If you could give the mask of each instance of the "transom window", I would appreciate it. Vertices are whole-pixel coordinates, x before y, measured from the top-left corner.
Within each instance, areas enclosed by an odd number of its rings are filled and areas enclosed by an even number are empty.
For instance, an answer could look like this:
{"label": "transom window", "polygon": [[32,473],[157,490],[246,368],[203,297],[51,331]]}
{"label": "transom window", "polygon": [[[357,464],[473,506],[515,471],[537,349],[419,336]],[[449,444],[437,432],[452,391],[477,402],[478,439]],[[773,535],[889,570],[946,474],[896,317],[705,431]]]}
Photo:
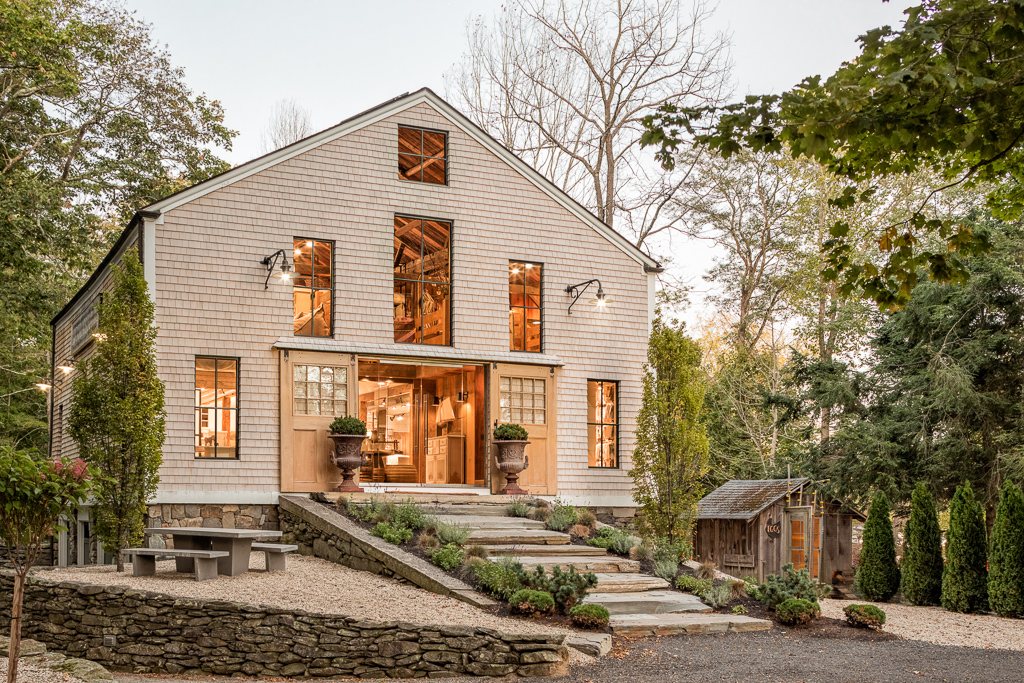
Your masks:
{"label": "transom window", "polygon": [[399,178],[436,184],[446,184],[447,180],[447,153],[447,135],[442,132],[399,126]]}
{"label": "transom window", "polygon": [[207,357],[195,357],[195,457],[200,458],[226,458],[233,459],[238,457],[237,437],[238,421],[238,360]]}
{"label": "transom window", "polygon": [[303,238],[294,238],[294,258],[295,274],[293,290],[294,335],[326,337],[332,335],[333,242]]}
{"label": "transom window", "polygon": [[394,224],[394,283],[393,302],[394,342],[451,345],[450,320],[451,280],[450,257],[452,225],[448,222],[400,216],[396,216]]}
{"label": "transom window", "polygon": [[293,368],[293,402],[295,415],[312,415],[343,416],[348,414],[348,398],[347,367],[308,365],[295,364]]}
{"label": "transom window", "polygon": [[511,377],[502,376],[499,381],[500,393],[500,420],[504,423],[546,425],[546,380],[542,379]]}
{"label": "transom window", "polygon": [[536,263],[511,261],[509,265],[509,316],[510,350],[517,351],[541,352],[542,328],[541,299],[541,280],[542,266]]}
{"label": "transom window", "polygon": [[590,467],[614,468],[618,466],[618,412],[617,407],[618,383],[614,381],[588,380],[588,463]]}

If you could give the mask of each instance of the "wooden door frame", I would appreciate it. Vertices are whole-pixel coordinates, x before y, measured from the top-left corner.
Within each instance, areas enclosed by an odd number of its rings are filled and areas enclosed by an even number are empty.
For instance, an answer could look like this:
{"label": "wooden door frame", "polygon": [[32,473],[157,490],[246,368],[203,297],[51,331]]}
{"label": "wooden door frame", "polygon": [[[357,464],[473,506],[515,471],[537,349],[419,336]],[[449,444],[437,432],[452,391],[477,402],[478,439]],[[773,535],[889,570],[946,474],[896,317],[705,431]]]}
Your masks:
{"label": "wooden door frame", "polygon": [[813,506],[792,506],[784,509],[783,559],[782,566],[792,562],[792,554],[791,537],[792,533],[791,522],[795,514],[802,516],[805,524],[804,529],[804,550],[805,554],[804,567],[810,569],[812,562],[811,553],[813,549],[811,542],[811,537],[813,530],[812,522],[813,512]]}
{"label": "wooden door frame", "polygon": [[558,367],[524,364],[491,362],[487,364],[485,373],[487,432],[487,468],[487,486],[493,492],[495,487],[503,484],[504,478],[499,471],[491,454],[496,452],[493,446],[493,428],[499,424],[500,414],[494,414],[494,406],[498,406],[500,389],[499,375],[503,375],[536,379],[543,379],[547,382],[545,394],[546,444],[546,466],[544,474],[545,491],[542,495],[556,495],[558,490],[557,437],[557,391],[560,372]]}

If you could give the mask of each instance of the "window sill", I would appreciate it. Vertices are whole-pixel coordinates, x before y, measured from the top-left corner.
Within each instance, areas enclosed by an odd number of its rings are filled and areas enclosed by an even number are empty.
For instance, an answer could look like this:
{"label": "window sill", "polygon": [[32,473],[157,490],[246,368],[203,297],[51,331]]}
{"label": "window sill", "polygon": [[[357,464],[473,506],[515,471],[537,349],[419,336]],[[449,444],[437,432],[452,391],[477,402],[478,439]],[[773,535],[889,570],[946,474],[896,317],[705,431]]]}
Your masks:
{"label": "window sill", "polygon": [[196,461],[240,461],[240,457],[227,458],[229,457],[203,457],[197,456],[193,458]]}

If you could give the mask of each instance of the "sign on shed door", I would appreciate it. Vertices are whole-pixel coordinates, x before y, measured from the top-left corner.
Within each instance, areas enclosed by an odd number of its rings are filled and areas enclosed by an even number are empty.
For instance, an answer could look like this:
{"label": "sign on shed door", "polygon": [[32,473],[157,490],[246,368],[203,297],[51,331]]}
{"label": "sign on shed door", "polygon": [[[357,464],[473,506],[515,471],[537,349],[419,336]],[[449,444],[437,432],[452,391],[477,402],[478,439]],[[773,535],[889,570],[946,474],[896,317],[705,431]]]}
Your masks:
{"label": "sign on shed door", "polygon": [[[551,495],[557,491],[556,437],[556,419],[555,402],[556,378],[552,368],[509,364],[493,364],[489,366],[490,378],[490,414],[492,419],[491,430],[499,424],[513,423],[521,425],[527,430],[530,442],[526,449],[529,465],[520,475],[519,485],[533,494]],[[504,475],[496,469],[495,450],[492,444],[490,450],[491,490],[496,492],[505,486]]]}

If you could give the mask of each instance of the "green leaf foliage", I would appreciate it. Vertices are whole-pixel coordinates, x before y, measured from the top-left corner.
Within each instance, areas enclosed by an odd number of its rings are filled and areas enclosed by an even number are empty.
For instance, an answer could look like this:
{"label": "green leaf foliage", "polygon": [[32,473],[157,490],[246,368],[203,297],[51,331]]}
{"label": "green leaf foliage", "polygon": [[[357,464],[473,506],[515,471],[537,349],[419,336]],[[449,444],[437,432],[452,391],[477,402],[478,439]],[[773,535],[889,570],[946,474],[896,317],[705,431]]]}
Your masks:
{"label": "green leaf foliage", "polygon": [[648,361],[644,368],[642,403],[637,419],[636,443],[630,475],[633,481],[633,497],[638,506],[637,524],[642,536],[677,540],[688,539],[692,532],[698,502],[704,493],[700,483],[708,468],[708,440],[701,418],[705,389],[704,374],[700,366],[701,354],[699,346],[684,334],[683,325],[667,325],[659,315],[653,322],[648,349]]}
{"label": "green leaf foliage", "polygon": [[770,608],[774,609],[784,601],[795,598],[815,602],[830,591],[830,587],[821,585],[811,578],[806,567],[795,571],[792,562],[782,566],[782,575],[769,574],[766,579],[756,591],[747,590],[752,596],[756,594],[757,598]]}
{"label": "green leaf foliage", "polygon": [[433,564],[445,570],[450,570],[458,566],[463,562],[464,556],[464,551],[460,546],[453,544],[448,544],[433,552],[430,559]]}
{"label": "green leaf foliage", "polygon": [[862,547],[859,566],[857,570],[857,583],[865,598],[872,601],[881,602],[887,601],[896,593],[900,586],[900,570],[897,564],[895,542],[891,521],[891,510],[888,499],[882,491],[875,493],[864,528]]}
{"label": "green leaf foliage", "polygon": [[524,589],[516,592],[509,599],[509,604],[512,611],[522,614],[546,613],[553,610],[555,606],[554,599],[551,594],[543,591],[539,591]]}
{"label": "green leaf foliage", "polygon": [[365,435],[367,431],[365,422],[353,416],[343,416],[335,418],[330,424],[329,429],[331,433],[343,435]]}
{"label": "green leaf foliage", "polygon": [[520,425],[511,423],[504,423],[496,427],[493,432],[493,438],[496,440],[528,440],[529,435],[526,429]]}
{"label": "green leaf foliage", "polygon": [[413,532],[412,530],[400,525],[383,521],[376,523],[371,530],[371,534],[380,538],[391,544],[400,545],[407,542],[412,538]]}
{"label": "green leaf foliage", "polygon": [[877,630],[881,630],[886,621],[886,615],[884,611],[873,605],[862,605],[852,604],[844,607],[843,610],[847,620],[853,626],[862,627]]}
{"label": "green leaf foliage", "polygon": [[84,460],[97,469],[101,476],[95,489],[96,532],[108,553],[116,554],[119,570],[124,569],[120,551],[141,542],[146,504],[156,492],[165,432],[164,385],[158,376],[155,349],[157,330],[154,324],[154,308],[136,251],[129,248],[119,265],[113,265],[110,289],[97,306],[99,332],[106,337],[97,342],[94,354],[79,364],[72,388],[73,392],[68,419],[68,430]]}
{"label": "green leaf foliage", "polygon": [[987,569],[986,528],[982,506],[976,499],[971,486],[966,483],[957,489],[950,506],[950,526],[947,537],[946,562],[943,577],[941,602],[943,607],[953,612],[978,612],[988,609],[987,586]]}
{"label": "green leaf foliage", "polygon": [[[743,150],[782,152],[815,160],[847,185],[832,198],[835,206],[848,207],[869,200],[880,181],[928,169],[941,175],[933,190],[954,186],[983,189],[989,210],[1002,219],[1016,219],[1024,209],[1024,97],[1021,62],[1024,45],[1024,8],[1017,2],[982,0],[932,0],[907,9],[903,28],[881,27],[860,36],[861,53],[826,78],[811,76],[781,95],[752,96],[721,108],[683,109],[668,103],[645,118],[642,144],[656,147],[663,166],[671,168],[680,149],[692,138],[726,158]],[[843,220],[832,225],[827,268],[843,290],[858,289],[887,309],[905,304],[922,273],[944,283],[963,281],[967,275],[961,256],[982,253],[989,243],[966,221],[936,219],[927,215],[924,201],[916,213],[879,231],[874,240],[881,258],[860,258]]]}
{"label": "green leaf foliage", "polygon": [[792,626],[805,625],[809,624],[820,616],[820,607],[818,603],[799,598],[789,598],[779,604],[776,608],[776,617],[781,623]]}
{"label": "green leaf foliage", "polygon": [[934,499],[923,483],[918,483],[912,497],[910,518],[904,529],[904,544],[901,568],[901,586],[903,597],[913,605],[940,605],[941,597],[943,562],[940,528]]}
{"label": "green leaf foliage", "polygon": [[992,534],[989,553],[988,596],[991,610],[1003,617],[1024,617],[1024,496],[1019,488],[1011,482],[1007,482],[1002,489]]}
{"label": "green leaf foliage", "polygon": [[593,604],[584,604],[573,607],[570,611],[571,620],[574,626],[587,629],[597,629],[605,627],[609,623],[610,617],[610,613],[604,606]]}

